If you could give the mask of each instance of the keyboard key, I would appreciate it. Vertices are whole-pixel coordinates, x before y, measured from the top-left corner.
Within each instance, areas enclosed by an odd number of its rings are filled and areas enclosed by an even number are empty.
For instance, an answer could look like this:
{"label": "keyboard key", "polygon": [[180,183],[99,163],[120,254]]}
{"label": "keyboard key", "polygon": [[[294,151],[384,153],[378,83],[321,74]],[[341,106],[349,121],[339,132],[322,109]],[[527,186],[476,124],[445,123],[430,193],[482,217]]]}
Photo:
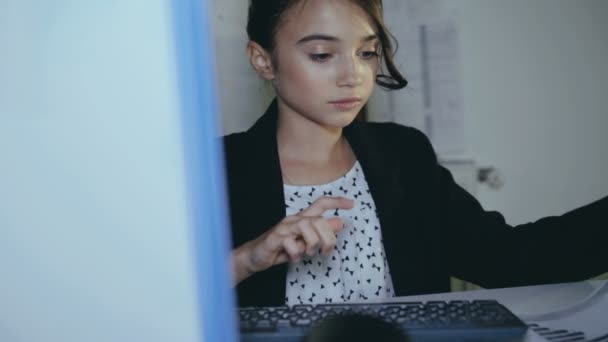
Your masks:
{"label": "keyboard key", "polygon": [[304,327],[309,327],[312,323],[313,322],[309,319],[299,319],[295,322],[295,326]]}

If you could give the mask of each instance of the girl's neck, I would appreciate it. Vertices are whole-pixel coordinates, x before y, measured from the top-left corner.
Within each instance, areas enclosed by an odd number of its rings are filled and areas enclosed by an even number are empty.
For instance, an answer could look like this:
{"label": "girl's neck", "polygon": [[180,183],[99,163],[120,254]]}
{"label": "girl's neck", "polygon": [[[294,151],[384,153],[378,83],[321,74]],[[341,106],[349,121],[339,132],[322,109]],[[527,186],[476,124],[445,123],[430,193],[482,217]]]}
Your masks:
{"label": "girl's neck", "polygon": [[304,185],[325,184],[342,176],[355,164],[356,158],[347,140],[343,137],[341,128],[329,128],[312,121],[301,115],[292,111],[288,108],[282,108],[279,101],[279,110],[277,140],[283,183],[293,185]]}
{"label": "girl's neck", "polygon": [[348,149],[346,140],[342,135],[342,128],[331,128],[323,126],[300,115],[294,112],[279,101],[279,111],[277,131],[277,141],[280,158],[284,161],[321,165],[329,163],[333,160],[343,160]]}

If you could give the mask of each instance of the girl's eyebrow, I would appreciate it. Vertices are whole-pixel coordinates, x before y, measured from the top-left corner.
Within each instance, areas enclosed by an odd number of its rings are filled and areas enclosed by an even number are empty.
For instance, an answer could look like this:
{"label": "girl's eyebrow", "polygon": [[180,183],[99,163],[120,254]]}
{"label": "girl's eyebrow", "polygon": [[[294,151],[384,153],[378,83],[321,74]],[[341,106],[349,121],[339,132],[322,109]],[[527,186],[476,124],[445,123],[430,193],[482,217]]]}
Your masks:
{"label": "girl's eyebrow", "polygon": [[[296,44],[296,45],[300,45],[307,42],[315,40],[320,40],[332,42],[337,42],[341,40],[337,37],[323,34],[311,34],[300,39]],[[372,34],[361,39],[361,42],[367,42],[379,39],[378,35],[376,34]]]}

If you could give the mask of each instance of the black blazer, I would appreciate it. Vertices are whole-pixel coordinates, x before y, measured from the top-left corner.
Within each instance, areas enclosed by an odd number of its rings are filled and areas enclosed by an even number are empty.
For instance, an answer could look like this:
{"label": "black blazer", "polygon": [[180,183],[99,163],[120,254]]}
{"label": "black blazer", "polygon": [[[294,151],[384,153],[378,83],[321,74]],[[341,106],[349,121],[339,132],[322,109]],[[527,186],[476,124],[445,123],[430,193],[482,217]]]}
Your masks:
{"label": "black blazer", "polygon": [[[391,123],[368,123],[356,121],[343,130],[362,167],[378,211],[384,245],[397,296],[450,291],[450,275],[490,288],[582,280],[608,271],[607,221],[608,197],[558,217],[547,217],[536,222],[514,227],[508,225],[500,213],[484,211],[476,199],[455,183],[449,171],[438,164],[433,148],[424,134],[415,129]],[[261,235],[285,217],[283,186],[276,140],[277,108],[276,99],[249,131],[224,137],[231,214],[233,246],[238,246]],[[237,286],[239,306],[284,305],[287,266],[283,264],[251,276]]]}

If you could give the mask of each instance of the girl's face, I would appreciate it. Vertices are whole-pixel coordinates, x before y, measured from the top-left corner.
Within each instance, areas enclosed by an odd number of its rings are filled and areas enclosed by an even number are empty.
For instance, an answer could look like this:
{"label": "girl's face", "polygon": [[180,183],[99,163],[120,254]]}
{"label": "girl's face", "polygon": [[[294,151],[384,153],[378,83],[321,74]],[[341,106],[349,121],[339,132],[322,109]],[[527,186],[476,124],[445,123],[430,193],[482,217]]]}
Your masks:
{"label": "girl's face", "polygon": [[309,120],[330,128],[341,128],[351,123],[371,95],[376,78],[379,62],[378,53],[380,49],[378,40],[370,19],[361,8],[347,0],[306,0],[299,3],[288,10],[275,36],[275,56],[277,64],[273,74],[273,82],[278,96],[288,108]]}

